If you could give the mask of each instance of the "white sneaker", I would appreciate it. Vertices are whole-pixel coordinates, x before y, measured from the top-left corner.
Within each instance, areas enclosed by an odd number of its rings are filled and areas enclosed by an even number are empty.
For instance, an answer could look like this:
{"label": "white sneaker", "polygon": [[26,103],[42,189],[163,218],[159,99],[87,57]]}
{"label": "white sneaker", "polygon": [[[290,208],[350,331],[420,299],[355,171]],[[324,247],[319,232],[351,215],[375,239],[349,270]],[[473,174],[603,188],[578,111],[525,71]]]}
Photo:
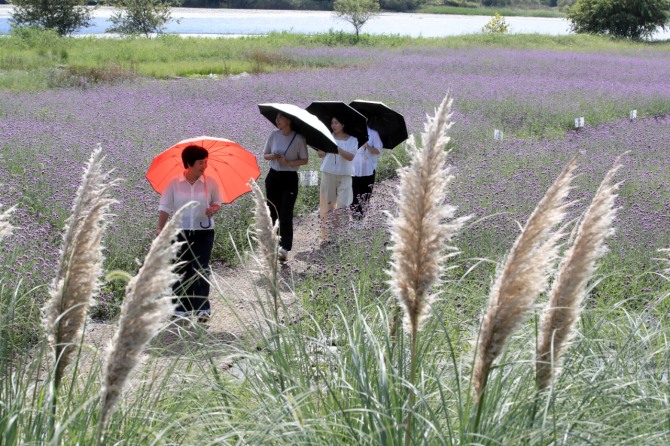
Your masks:
{"label": "white sneaker", "polygon": [[288,258],[288,253],[290,252],[283,248],[279,248],[278,255],[278,260],[281,262],[286,262]]}
{"label": "white sneaker", "polygon": [[189,312],[182,310],[175,310],[172,317],[175,319],[182,318],[187,318],[190,316],[190,312]]}
{"label": "white sneaker", "polygon": [[205,323],[209,322],[211,315],[211,310],[200,310],[198,313],[197,317],[197,321],[200,323]]}

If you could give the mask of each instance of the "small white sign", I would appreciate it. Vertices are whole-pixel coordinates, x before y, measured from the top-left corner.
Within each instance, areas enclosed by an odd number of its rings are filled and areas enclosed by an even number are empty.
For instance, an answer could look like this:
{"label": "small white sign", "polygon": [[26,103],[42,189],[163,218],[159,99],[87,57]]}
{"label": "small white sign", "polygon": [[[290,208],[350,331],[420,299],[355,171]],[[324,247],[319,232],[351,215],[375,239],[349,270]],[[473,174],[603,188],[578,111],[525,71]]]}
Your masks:
{"label": "small white sign", "polygon": [[299,180],[301,185],[306,186],[319,186],[319,171],[299,171]]}
{"label": "small white sign", "polygon": [[637,118],[637,110],[631,110],[630,113],[630,119],[632,120]]}
{"label": "small white sign", "polygon": [[494,140],[502,141],[503,139],[503,131],[498,129],[495,129],[494,132]]}
{"label": "small white sign", "polygon": [[584,127],[584,122],[585,124],[584,117],[578,117],[580,118],[575,118],[575,128],[580,128]]}

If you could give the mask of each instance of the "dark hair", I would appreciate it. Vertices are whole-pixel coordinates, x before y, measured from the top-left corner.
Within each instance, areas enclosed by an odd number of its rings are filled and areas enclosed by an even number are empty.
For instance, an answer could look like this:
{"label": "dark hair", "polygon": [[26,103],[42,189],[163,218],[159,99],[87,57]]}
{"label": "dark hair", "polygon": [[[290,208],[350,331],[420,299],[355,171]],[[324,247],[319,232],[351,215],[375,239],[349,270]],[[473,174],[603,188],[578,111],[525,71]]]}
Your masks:
{"label": "dark hair", "polygon": [[342,124],[343,128],[343,131],[345,131],[347,127],[346,121],[340,116],[338,115],[332,115],[330,118],[331,123],[332,123],[332,119],[335,119]]}
{"label": "dark hair", "polygon": [[[280,115],[287,119],[289,122],[289,126],[292,132],[293,130],[294,132],[293,122],[291,118],[291,117],[286,114],[281,112],[282,111],[278,111],[277,114],[276,116],[275,114],[275,122],[276,120],[276,118]],[[276,122],[274,123],[276,124]]]}
{"label": "dark hair", "polygon": [[193,145],[189,145],[183,149],[181,156],[183,162],[184,168],[188,168],[188,167],[193,165],[196,161],[206,159],[208,156],[208,151],[201,146]]}

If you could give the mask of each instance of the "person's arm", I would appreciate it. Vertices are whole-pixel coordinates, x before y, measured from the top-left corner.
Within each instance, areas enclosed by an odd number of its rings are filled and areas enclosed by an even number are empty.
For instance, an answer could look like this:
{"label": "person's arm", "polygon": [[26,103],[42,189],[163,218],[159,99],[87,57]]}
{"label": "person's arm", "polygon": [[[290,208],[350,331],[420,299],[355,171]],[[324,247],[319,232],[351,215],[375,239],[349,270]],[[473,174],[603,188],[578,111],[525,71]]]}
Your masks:
{"label": "person's arm", "polygon": [[167,222],[169,218],[169,214],[166,212],[161,210],[160,212],[159,210],[158,228],[156,234],[156,236],[158,236]]}
{"label": "person's arm", "polygon": [[211,217],[219,211],[221,206],[218,204],[213,204],[205,210],[205,213],[207,217]]}
{"label": "person's arm", "polygon": [[347,151],[342,149],[338,146],[338,154],[343,158],[348,161],[352,161],[355,155]]}
{"label": "person's arm", "polygon": [[265,160],[272,160],[280,158],[279,154],[272,153],[272,146],[273,136],[274,132],[272,133],[271,133],[266,142],[264,149],[263,156]]}
{"label": "person's arm", "polygon": [[362,147],[367,150],[371,153],[375,155],[377,155],[381,153],[381,151],[366,142]]}
{"label": "person's arm", "polygon": [[319,150],[318,151],[317,149],[318,157],[323,159],[326,156],[326,152]]}
{"label": "person's arm", "polygon": [[208,183],[210,185],[211,203],[212,203],[205,211],[206,216],[211,218],[215,214],[219,211],[221,207],[221,203],[223,202],[223,197],[216,181],[212,181]]}
{"label": "person's arm", "polygon": [[174,212],[174,192],[173,188],[174,184],[174,180],[171,180],[165,188],[162,193],[159,202],[159,214],[158,225],[156,235],[160,234],[160,233],[167,222],[172,212]]}
{"label": "person's arm", "polygon": [[293,160],[289,161],[282,157],[280,157],[279,160],[280,164],[285,165],[291,167],[297,167],[308,164],[308,159],[301,159]]}
{"label": "person's arm", "polygon": [[383,148],[383,144],[377,131],[371,131],[369,141],[365,145],[367,150],[371,153],[378,156]]}
{"label": "person's arm", "polygon": [[338,154],[343,158],[348,161],[352,161],[354,159],[355,155],[358,150],[358,142],[356,138],[352,136],[348,136],[350,137],[344,142],[344,148],[341,148],[338,144]]}

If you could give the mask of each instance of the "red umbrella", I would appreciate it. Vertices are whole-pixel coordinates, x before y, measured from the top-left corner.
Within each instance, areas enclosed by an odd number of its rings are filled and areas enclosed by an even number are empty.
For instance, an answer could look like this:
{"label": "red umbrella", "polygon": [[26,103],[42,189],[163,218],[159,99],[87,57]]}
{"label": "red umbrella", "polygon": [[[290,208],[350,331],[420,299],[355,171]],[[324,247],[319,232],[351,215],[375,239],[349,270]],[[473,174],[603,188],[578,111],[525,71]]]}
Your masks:
{"label": "red umbrella", "polygon": [[190,145],[197,145],[204,148],[208,151],[208,165],[206,173],[217,181],[225,203],[230,203],[240,196],[250,191],[248,183],[252,179],[256,180],[260,175],[260,170],[255,155],[251,153],[236,143],[227,139],[205,136],[202,136],[181,141],[161,153],[154,158],[146,174],[146,178],[154,189],[161,194],[170,180],[184,171],[181,155],[184,148]]}

